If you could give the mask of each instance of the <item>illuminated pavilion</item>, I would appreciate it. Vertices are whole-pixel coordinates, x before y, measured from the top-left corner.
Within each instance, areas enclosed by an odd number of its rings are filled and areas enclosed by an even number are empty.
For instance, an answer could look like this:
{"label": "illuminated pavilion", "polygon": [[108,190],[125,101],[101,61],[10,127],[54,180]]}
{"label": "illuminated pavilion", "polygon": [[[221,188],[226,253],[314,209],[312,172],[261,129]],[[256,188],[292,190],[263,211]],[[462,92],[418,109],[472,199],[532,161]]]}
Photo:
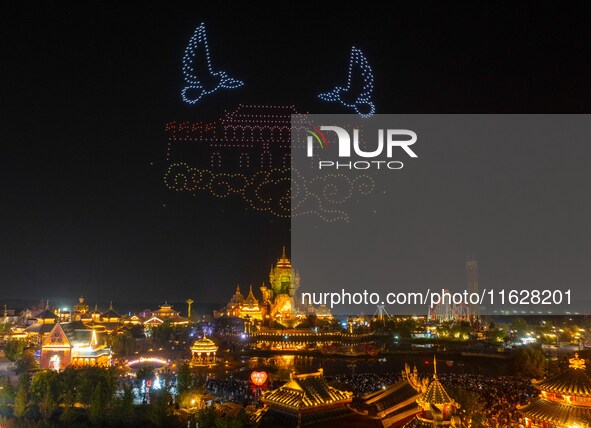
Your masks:
{"label": "illuminated pavilion", "polygon": [[533,381],[534,386],[540,391],[539,395],[528,404],[518,408],[525,418],[526,428],[576,428],[591,427],[591,380],[586,371],[585,361],[576,355],[569,360],[569,368],[555,375],[540,381]]}
{"label": "illuminated pavilion", "polygon": [[210,366],[216,364],[216,355],[218,347],[213,341],[207,338],[204,333],[203,338],[196,340],[189,350],[191,350],[192,358],[190,364],[193,366]]}

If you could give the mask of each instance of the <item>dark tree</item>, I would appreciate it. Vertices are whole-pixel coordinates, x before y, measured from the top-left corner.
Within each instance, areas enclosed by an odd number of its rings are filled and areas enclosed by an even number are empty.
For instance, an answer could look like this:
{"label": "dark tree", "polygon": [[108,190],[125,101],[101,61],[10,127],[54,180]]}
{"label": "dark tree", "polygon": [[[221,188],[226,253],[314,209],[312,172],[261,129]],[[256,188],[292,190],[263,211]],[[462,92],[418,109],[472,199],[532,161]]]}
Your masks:
{"label": "dark tree", "polygon": [[192,387],[193,382],[193,377],[192,377],[189,364],[187,362],[183,362],[179,367],[177,374],[177,390],[179,394]]}
{"label": "dark tree", "polygon": [[528,347],[522,347],[516,350],[514,354],[514,365],[515,371],[523,376],[536,379],[540,379],[544,376],[545,372],[546,361],[541,348],[539,347],[532,346]]}
{"label": "dark tree", "polygon": [[16,392],[8,377],[4,376],[5,377],[0,377],[0,415],[6,417],[11,416],[12,412],[11,408],[14,404],[15,396]]}
{"label": "dark tree", "polygon": [[16,393],[13,411],[15,417],[20,418],[24,416],[26,412],[29,400],[28,392],[29,386],[29,377],[27,373],[23,373],[19,376],[19,380]]}
{"label": "dark tree", "polygon": [[13,362],[17,361],[22,355],[25,348],[25,344],[24,340],[16,339],[10,339],[5,343],[4,351],[6,358]]}

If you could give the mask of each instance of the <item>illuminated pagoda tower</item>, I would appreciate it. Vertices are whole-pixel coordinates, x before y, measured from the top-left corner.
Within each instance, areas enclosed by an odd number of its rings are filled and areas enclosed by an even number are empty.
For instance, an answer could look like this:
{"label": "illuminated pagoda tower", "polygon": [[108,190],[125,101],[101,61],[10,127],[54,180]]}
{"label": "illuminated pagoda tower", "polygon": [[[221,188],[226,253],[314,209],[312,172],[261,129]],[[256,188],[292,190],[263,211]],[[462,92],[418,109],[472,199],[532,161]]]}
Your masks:
{"label": "illuminated pagoda tower", "polygon": [[291,261],[286,255],[285,247],[283,248],[281,256],[277,261],[275,265],[271,267],[269,275],[270,285],[268,289],[264,284],[261,288],[264,303],[268,305],[269,309],[268,314],[271,318],[278,317],[289,317],[295,314],[296,310],[296,292],[300,285],[300,276],[292,267]]}
{"label": "illuminated pagoda tower", "polygon": [[261,303],[255,296],[251,285],[246,298],[242,293],[239,285],[226,306],[218,311],[214,311],[214,317],[226,316],[246,319],[256,327],[263,321],[268,320],[275,321],[286,326],[295,326],[303,316],[313,314],[320,318],[331,318],[332,314],[324,304],[318,307],[311,305],[303,306],[297,304],[297,291],[300,285],[300,275],[292,266],[291,261],[287,256],[284,246],[281,255],[270,269],[269,278],[270,282],[269,286],[262,284],[260,288],[262,295]]}
{"label": "illuminated pagoda tower", "polygon": [[539,390],[540,394],[525,406],[517,406],[525,419],[526,428],[540,427],[547,428],[553,427],[558,428],[591,427],[591,379],[586,372],[585,360],[579,358],[577,352],[569,361],[569,368],[555,375],[540,381],[533,381],[534,386]]}
{"label": "illuminated pagoda tower", "polygon": [[460,419],[455,413],[459,406],[449,395],[439,380],[437,375],[436,360],[434,356],[434,372],[433,377],[426,391],[417,401],[421,411],[411,420],[404,425],[404,428],[450,427],[462,427]]}

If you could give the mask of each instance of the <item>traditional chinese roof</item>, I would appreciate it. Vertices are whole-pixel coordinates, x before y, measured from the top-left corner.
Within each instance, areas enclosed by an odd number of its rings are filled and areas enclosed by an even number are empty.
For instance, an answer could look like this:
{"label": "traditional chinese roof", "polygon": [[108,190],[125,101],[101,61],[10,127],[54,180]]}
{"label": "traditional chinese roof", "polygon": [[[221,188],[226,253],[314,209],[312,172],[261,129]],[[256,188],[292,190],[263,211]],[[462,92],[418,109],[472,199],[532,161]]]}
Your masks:
{"label": "traditional chinese roof", "polygon": [[56,324],[46,324],[36,323],[27,327],[25,330],[26,333],[36,333],[42,335],[51,331],[55,325]]}
{"label": "traditional chinese roof", "polygon": [[43,310],[41,313],[34,317],[36,319],[58,319],[58,316],[54,313],[48,309]]}
{"label": "traditional chinese roof", "polygon": [[192,351],[201,352],[215,352],[218,350],[218,346],[211,340],[207,338],[206,339],[205,333],[202,338],[195,341],[191,348]]}
{"label": "traditional chinese roof", "polygon": [[453,401],[441,383],[438,379],[437,372],[437,362],[435,356],[433,360],[434,365],[434,369],[433,378],[430,383],[426,391],[419,401],[419,403],[427,403],[431,405],[452,404],[455,402]]}
{"label": "traditional chinese roof", "polygon": [[327,382],[323,375],[323,370],[317,372],[308,374],[292,374],[291,380],[279,388],[264,394],[262,399],[263,403],[273,406],[276,406],[288,411],[297,412],[314,409],[316,407],[321,407],[349,403],[352,401],[352,393],[347,391],[342,391],[330,386]]}
{"label": "traditional chinese roof", "polygon": [[441,383],[436,377],[430,383],[428,389],[420,400],[421,401],[432,404],[449,404],[453,403],[453,401]]}
{"label": "traditional chinese roof", "polygon": [[591,380],[584,370],[576,369],[569,369],[543,380],[538,382],[534,382],[534,386],[543,391],[557,393],[564,395],[582,396],[591,397]]}
{"label": "traditional chinese roof", "polygon": [[279,409],[270,408],[268,409],[260,409],[259,414],[255,416],[255,422],[259,428],[299,428],[303,427],[312,428],[323,428],[329,426],[352,427],[375,428],[383,428],[381,421],[377,419],[371,419],[359,414],[355,413],[346,406],[329,408],[302,414],[284,412]]}
{"label": "traditional chinese roof", "polygon": [[572,396],[591,397],[591,379],[585,369],[585,364],[583,359],[578,358],[578,354],[575,354],[575,357],[570,359],[569,368],[555,375],[540,381],[534,382],[535,387],[542,391]]}
{"label": "traditional chinese roof", "polygon": [[121,315],[115,311],[111,306],[107,311],[101,314],[101,318],[106,319],[111,319],[116,318],[120,319],[121,317]]}
{"label": "traditional chinese roof", "polygon": [[591,408],[587,407],[582,407],[554,402],[539,397],[532,400],[531,403],[520,409],[525,416],[536,421],[544,421],[557,426],[591,426]]}
{"label": "traditional chinese roof", "polygon": [[415,413],[420,411],[416,401],[422,394],[421,388],[417,389],[407,380],[402,380],[382,389],[362,397],[361,402],[356,404],[359,409],[371,416],[376,416],[381,418],[388,417],[403,411],[405,412],[414,409]]}

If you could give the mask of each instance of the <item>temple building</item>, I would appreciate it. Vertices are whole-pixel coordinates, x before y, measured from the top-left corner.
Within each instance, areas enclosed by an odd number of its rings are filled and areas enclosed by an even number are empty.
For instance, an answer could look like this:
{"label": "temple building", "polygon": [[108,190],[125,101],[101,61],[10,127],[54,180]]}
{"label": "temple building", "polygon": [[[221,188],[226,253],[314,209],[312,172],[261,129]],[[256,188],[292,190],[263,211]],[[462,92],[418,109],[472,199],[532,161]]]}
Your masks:
{"label": "temple building", "polygon": [[120,329],[123,325],[122,320],[122,316],[117,312],[113,308],[113,304],[111,302],[108,310],[100,314],[99,320],[93,323],[94,327],[100,330],[103,329],[107,332],[111,333]]}
{"label": "temple building", "polygon": [[179,316],[179,311],[174,310],[172,306],[165,301],[165,304],[160,306],[157,310],[151,312],[150,318],[145,321],[143,325],[152,327],[161,325],[166,322],[174,326],[180,326],[189,324],[189,319]]}
{"label": "temple building", "polygon": [[[437,371],[436,360],[434,357],[434,370],[433,377],[426,391],[417,401],[420,411],[415,417],[405,424],[403,428],[420,428],[443,427],[462,427],[461,420],[456,414],[457,410],[460,406],[449,395],[437,377]],[[392,426],[384,424],[384,426]]]}
{"label": "temple building", "polygon": [[553,427],[558,428],[591,427],[591,379],[586,372],[585,361],[576,354],[569,361],[569,368],[557,374],[540,381],[533,381],[534,386],[539,390],[539,395],[528,404],[524,406],[517,406],[525,419],[526,428],[542,427],[547,428]]}
{"label": "temple building", "polygon": [[400,426],[414,418],[421,410],[420,403],[424,398],[425,394],[428,390],[429,382],[428,378],[420,379],[416,367],[411,371],[409,364],[405,364],[405,368],[402,373],[402,380],[377,391],[361,397],[359,401],[353,404],[353,408],[360,413],[364,414],[370,419],[379,421],[379,426],[386,427]]}
{"label": "temple building", "polygon": [[321,318],[329,318],[333,316],[326,306],[319,307],[298,305],[297,292],[300,285],[300,275],[293,267],[284,247],[280,256],[274,266],[271,266],[269,274],[269,287],[264,282],[260,288],[262,297],[260,301],[254,296],[252,285],[246,298],[242,295],[239,285],[226,306],[219,311],[214,312],[215,317],[224,316],[248,319],[252,326],[265,320],[276,321],[286,326],[295,326],[308,315],[315,315]]}
{"label": "temple building", "polygon": [[317,372],[305,374],[291,373],[289,381],[277,389],[263,393],[261,400],[265,406],[259,420],[259,427],[280,427],[325,426],[333,420],[335,424],[344,423],[352,424],[356,422],[358,424],[345,426],[368,426],[367,424],[361,425],[364,421],[365,417],[354,412],[348,407],[354,397],[352,392],[340,390],[329,385],[323,375],[323,368]]}
{"label": "temple building", "polygon": [[54,324],[52,329],[42,342],[41,349],[40,368],[44,369],[61,370],[70,365],[78,367],[85,366],[96,366],[105,367],[110,365],[111,355],[110,349],[106,344],[106,339],[95,330],[88,327],[78,320],[73,322],[63,323],[58,322]]}
{"label": "temple building", "polygon": [[292,267],[291,261],[286,255],[285,247],[283,247],[281,256],[277,261],[275,265],[271,267],[269,275],[270,289],[263,284],[261,290],[263,297],[263,303],[267,308],[268,315],[271,319],[278,318],[288,318],[295,315],[297,310],[296,293],[300,285],[300,275]]}
{"label": "temple building", "polygon": [[246,319],[247,317],[252,323],[255,320],[262,321],[264,317],[263,311],[253,293],[252,284],[250,287],[248,296],[244,298],[238,285],[235,292],[227,306],[222,310],[224,315]]}
{"label": "temple building", "polygon": [[71,316],[71,320],[74,321],[90,322],[92,319],[88,304],[85,303],[85,299],[81,296],[78,303],[74,307]]}
{"label": "temple building", "polygon": [[38,344],[42,343],[44,338],[49,334],[55,325],[59,318],[55,313],[49,310],[48,303],[45,309],[37,315],[30,318],[35,321],[35,322],[29,326],[24,330],[32,344]]}
{"label": "temple building", "polygon": [[207,338],[204,333],[202,338],[195,341],[191,348],[190,348],[192,356],[190,364],[192,366],[211,366],[216,364],[216,355],[218,347],[213,341]]}

